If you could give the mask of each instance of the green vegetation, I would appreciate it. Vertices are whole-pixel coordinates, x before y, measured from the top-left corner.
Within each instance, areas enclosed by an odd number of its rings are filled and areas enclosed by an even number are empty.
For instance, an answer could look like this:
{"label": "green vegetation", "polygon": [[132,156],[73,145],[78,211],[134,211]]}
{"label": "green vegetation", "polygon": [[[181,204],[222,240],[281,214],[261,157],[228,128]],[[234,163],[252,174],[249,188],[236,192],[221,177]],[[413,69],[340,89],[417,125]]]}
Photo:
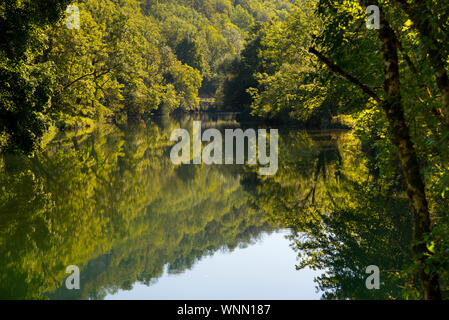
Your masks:
{"label": "green vegetation", "polygon": [[[155,112],[170,113],[176,110],[194,110],[199,108],[200,94],[204,97],[213,97],[217,86],[219,65],[229,57],[235,56],[241,51],[247,31],[255,21],[267,21],[273,17],[284,17],[295,6],[287,0],[268,1],[254,0],[232,2],[228,0],[209,0],[187,1],[88,0],[73,2],[67,0],[37,1],[7,0],[0,5],[0,24],[2,32],[0,40],[0,146],[4,149],[16,149],[31,153],[38,145],[44,133],[52,126],[64,129],[91,127],[93,122],[113,121],[120,123],[126,119],[147,116]],[[63,16],[68,3],[78,6],[80,15],[80,29],[70,29],[66,27],[66,20],[70,14]]]}
{"label": "green vegetation", "polygon": [[[66,28],[64,12],[70,0],[5,0],[0,8],[0,151],[22,151],[26,156],[2,155],[3,181],[1,219],[18,222],[2,224],[2,239],[11,233],[25,237],[41,230],[36,225],[45,226],[49,242],[38,245],[24,239],[15,243],[29,247],[22,249],[23,264],[11,266],[13,277],[22,278],[27,267],[41,269],[39,257],[28,258],[43,248],[63,248],[50,242],[64,239],[49,235],[76,232],[78,224],[86,224],[86,234],[79,234],[80,243],[66,243],[70,248],[91,242],[93,247],[79,247],[80,256],[68,260],[85,261],[108,252],[117,239],[130,233],[136,214],[154,203],[165,185],[165,200],[176,214],[180,200],[177,187],[186,187],[168,180],[174,177],[193,177],[201,186],[194,192],[207,203],[213,197],[203,190],[223,196],[227,193],[205,188],[205,178],[215,176],[211,185],[228,190],[213,170],[207,174],[159,163],[167,174],[128,188],[129,178],[138,181],[147,173],[137,171],[151,168],[148,156],[168,145],[166,133],[150,135],[155,141],[146,140],[135,131],[134,136],[123,138],[122,131],[108,127],[94,128],[97,123],[110,122],[123,129],[132,120],[143,120],[153,115],[207,109],[212,103],[216,109],[242,112],[241,117],[280,123],[292,122],[314,127],[329,128],[344,120],[354,128],[354,141],[359,141],[366,163],[353,159],[345,164],[341,159],[355,157],[350,153],[345,157],[335,148],[304,153],[289,142],[280,153],[282,170],[274,177],[258,178],[248,169],[244,180],[254,198],[254,207],[311,238],[297,247],[314,257],[321,251],[324,256],[304,261],[301,266],[329,267],[331,274],[323,280],[321,287],[330,289],[329,297],[353,297],[343,265],[355,274],[363,272],[350,267],[350,258],[361,244],[370,241],[366,224],[388,222],[376,229],[376,252],[366,253],[367,261],[395,243],[411,243],[411,257],[405,252],[390,255],[401,262],[387,297],[437,299],[447,296],[449,252],[449,50],[449,7],[446,0],[356,0],[204,0],[186,1],[164,0],[89,0],[73,2],[80,10],[80,29]],[[380,9],[380,29],[367,29],[365,8],[376,4]],[[398,282],[413,279],[416,272],[421,294],[396,292]],[[35,298],[56,285],[38,277],[31,282]],[[47,256],[58,270],[67,256],[56,251]],[[296,143],[306,149],[316,142],[295,132]],[[114,198],[110,182],[130,198],[126,203]],[[68,130],[66,139],[51,144],[58,130]],[[79,200],[69,201],[54,190],[68,190]],[[348,226],[348,233],[340,232],[341,239],[330,237],[342,225]],[[14,261],[3,239],[3,259]],[[315,171],[305,170],[301,162],[314,161]],[[33,223],[26,227],[18,220],[30,218]],[[102,191],[105,203],[94,198]],[[198,233],[207,224],[197,221]],[[160,225],[151,234],[168,230]],[[122,216],[113,214],[115,209],[127,213]],[[152,125],[145,130],[157,131],[159,127]],[[51,210],[59,200],[58,213]],[[330,162],[334,167],[330,173],[326,165]],[[126,172],[133,172],[131,177],[122,178]],[[415,263],[404,272],[410,260]],[[145,233],[136,226],[138,236]],[[137,194],[150,198],[139,200]],[[124,207],[136,204],[133,210]]]}
{"label": "green vegetation", "polygon": [[[282,20],[273,20],[254,28],[242,53],[228,68],[228,76],[223,83],[223,105],[230,105],[241,100],[245,112],[273,121],[298,121],[316,126],[328,127],[336,116],[350,116],[366,151],[373,156],[369,168],[382,182],[383,195],[393,192],[405,192],[408,196],[413,214],[413,250],[416,266],[426,299],[441,299],[440,277],[446,273],[448,260],[446,239],[448,226],[449,155],[447,146],[449,142],[449,79],[448,24],[449,8],[446,1],[340,1],[318,0],[314,1],[302,1],[299,9]],[[366,28],[368,5],[377,5],[380,9],[380,30]]]}

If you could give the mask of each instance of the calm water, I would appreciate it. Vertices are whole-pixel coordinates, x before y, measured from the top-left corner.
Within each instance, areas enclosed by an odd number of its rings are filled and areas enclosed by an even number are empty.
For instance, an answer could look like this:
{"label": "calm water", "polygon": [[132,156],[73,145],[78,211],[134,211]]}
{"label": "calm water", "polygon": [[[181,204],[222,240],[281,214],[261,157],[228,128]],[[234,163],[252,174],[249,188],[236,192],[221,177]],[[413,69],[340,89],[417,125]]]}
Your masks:
{"label": "calm water", "polygon": [[[170,159],[170,133],[177,128],[192,129],[193,117],[179,119],[165,118],[122,127],[101,126],[88,133],[68,133],[57,136],[47,148],[32,158],[6,155],[0,161],[0,298],[15,299],[328,299],[377,299],[400,297],[401,272],[410,262],[410,216],[405,196],[383,197],[360,143],[351,132],[335,131],[309,132],[296,128],[280,127],[279,154],[279,170],[275,176],[267,177],[258,176],[258,167],[233,165],[213,166],[173,165]],[[253,124],[238,124],[232,115],[201,116],[203,126],[216,128],[257,127]],[[67,290],[65,268],[74,264],[81,269],[81,290]],[[376,264],[381,271],[381,290],[367,290],[365,268]]]}

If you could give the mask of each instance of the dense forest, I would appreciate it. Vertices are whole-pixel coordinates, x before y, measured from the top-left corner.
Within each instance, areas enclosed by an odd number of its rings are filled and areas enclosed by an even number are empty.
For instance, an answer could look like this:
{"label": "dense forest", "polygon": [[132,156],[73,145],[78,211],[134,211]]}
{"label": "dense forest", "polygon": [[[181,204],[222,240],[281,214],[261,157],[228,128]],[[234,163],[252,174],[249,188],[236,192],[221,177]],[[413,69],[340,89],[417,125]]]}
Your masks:
{"label": "dense forest", "polygon": [[229,0],[176,1],[172,0],[151,1],[123,0],[90,0],[70,3],[79,9],[79,28],[68,28],[67,23],[74,12],[67,10],[67,17],[63,16],[69,1],[43,1],[5,1],[0,4],[0,25],[2,32],[0,40],[0,110],[1,114],[0,131],[1,147],[22,150],[29,153],[37,146],[45,133],[54,133],[56,128],[63,129],[89,127],[95,122],[115,121],[120,122],[130,118],[147,116],[155,112],[170,113],[177,109],[190,110],[199,108],[200,96],[212,98],[218,86],[220,65],[225,61],[237,56],[242,49],[247,32],[256,21],[263,22],[275,17],[284,17],[294,6],[288,1],[268,1],[252,0],[233,3]]}
{"label": "dense forest", "polygon": [[[141,165],[136,159],[165,140],[151,141],[145,148],[117,141],[115,153],[107,148],[97,151],[102,142],[78,142],[79,131],[94,132],[102,123],[118,128],[151,118],[157,114],[171,114],[209,109],[240,112],[241,119],[319,128],[347,127],[352,129],[367,162],[359,168],[356,160],[345,173],[339,150],[305,152],[307,137],[296,136],[297,144],[280,151],[280,171],[275,177],[261,178],[247,171],[241,181],[254,199],[251,210],[257,213],[264,212],[274,221],[298,230],[292,237],[300,252],[310,254],[299,266],[326,267],[331,273],[321,279],[321,287],[330,290],[328,297],[352,297],[349,278],[359,272],[351,258],[363,243],[373,243],[368,236],[375,231],[378,251],[367,253],[367,257],[378,256],[393,243],[411,242],[411,252],[393,255],[404,267],[403,273],[391,277],[400,282],[416,273],[420,294],[405,290],[409,298],[439,299],[447,296],[449,253],[449,45],[449,0],[410,0],[184,0],[90,0],[74,2],[67,0],[5,0],[0,3],[0,143],[3,186],[1,196],[4,207],[13,207],[12,202],[29,197],[12,212],[1,211],[3,221],[11,221],[9,215],[25,212],[56,236],[48,241],[58,241],[72,224],[55,223],[47,212],[55,201],[50,189],[59,182],[45,186],[35,174],[45,175],[54,160],[60,168],[76,170],[79,175],[59,175],[60,184],[79,192],[102,192],[92,186],[105,180],[102,171],[121,170],[113,182],[122,185],[125,168]],[[67,202],[67,206],[81,204],[83,214],[67,217],[92,224],[92,230],[110,227],[108,210],[124,211],[121,201],[105,212],[103,222],[91,210],[102,211],[99,199],[94,206],[83,202],[96,198],[87,193],[79,203]],[[368,28],[366,8],[371,5],[379,6],[379,28]],[[150,205],[154,199],[145,199],[125,216],[123,226],[133,227],[133,215]],[[79,261],[108,252],[99,245],[95,248],[81,248]],[[165,177],[199,174],[189,169],[171,168]],[[73,135],[69,148],[54,138],[64,130]],[[315,154],[315,172],[303,172],[301,164],[310,160],[310,154]],[[79,28],[69,28],[67,21],[76,11],[73,6],[79,9]],[[4,238],[14,227],[27,228],[19,222],[1,226]],[[164,201],[177,207],[176,189],[166,193],[172,199]],[[14,276],[20,277],[25,267],[15,265]],[[382,228],[367,230],[367,225],[383,222]],[[105,237],[97,240],[105,246],[115,241]],[[338,232],[342,239],[329,237],[329,230]],[[346,194],[357,195],[359,203],[351,202]],[[55,289],[55,283],[42,285],[40,278],[36,285]],[[32,204],[38,208],[34,211],[19,207]],[[206,197],[205,190],[212,191],[203,186],[196,191]],[[59,263],[60,252],[53,252],[55,264]],[[147,186],[143,183],[131,189],[130,193]],[[22,266],[28,266],[30,261],[24,254]],[[31,247],[23,249],[27,254],[35,254]],[[24,170],[16,170],[13,164],[21,164]],[[308,234],[306,243],[297,239]],[[388,297],[399,297],[393,289]],[[103,150],[109,150],[114,158],[105,155]],[[309,189],[298,190],[299,186],[313,186]],[[137,199],[130,196],[127,206]],[[112,187],[105,183],[103,193]],[[7,260],[10,255],[5,251],[1,253]],[[342,232],[341,225],[346,225],[347,233]],[[85,237],[96,235],[86,231]],[[397,232],[405,237],[397,240]],[[98,162],[105,168],[95,168]]]}

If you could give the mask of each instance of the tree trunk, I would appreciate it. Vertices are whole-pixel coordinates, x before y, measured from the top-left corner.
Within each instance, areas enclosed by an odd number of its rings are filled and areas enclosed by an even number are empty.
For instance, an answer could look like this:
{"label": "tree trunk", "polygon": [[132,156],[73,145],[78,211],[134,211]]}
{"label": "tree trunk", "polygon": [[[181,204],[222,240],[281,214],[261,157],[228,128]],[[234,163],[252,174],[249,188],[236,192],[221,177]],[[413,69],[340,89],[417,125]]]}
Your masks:
{"label": "tree trunk", "polygon": [[431,224],[427,200],[425,193],[425,187],[421,175],[417,155],[413,144],[410,137],[409,129],[405,120],[404,112],[402,103],[400,83],[398,53],[398,41],[392,28],[381,12],[381,25],[379,31],[379,38],[382,44],[382,51],[384,62],[385,82],[384,84],[386,96],[383,107],[387,117],[393,141],[397,148],[407,186],[407,193],[410,200],[414,213],[414,238],[413,251],[415,259],[418,263],[418,271],[424,293],[424,299],[441,299],[438,276],[434,274],[426,274],[424,271],[424,265],[427,259],[428,250],[424,240],[426,234],[430,233],[431,229]]}
{"label": "tree trunk", "polygon": [[[402,103],[398,54],[399,42],[381,10],[380,15],[381,19],[379,33],[379,39],[382,44],[382,50],[385,76],[384,87],[386,97],[383,101],[378,95],[353,76],[343,70],[314,48],[310,48],[309,52],[315,55],[333,71],[341,75],[354,84],[382,105],[389,123],[389,130],[392,136],[392,140],[398,150],[400,161],[407,187],[407,193],[414,213],[413,252],[415,260],[418,264],[418,272],[424,294],[424,300],[441,300],[441,294],[438,275],[436,273],[426,274],[424,268],[430,254],[424,238],[431,232],[431,223],[429,210],[425,192],[425,187],[421,174],[417,154],[411,139],[409,129],[405,120],[404,111]],[[377,1],[358,0],[363,8],[371,4],[378,4]],[[444,81],[440,80],[440,84],[444,87]],[[444,101],[449,102],[449,99]],[[399,0],[395,1],[404,2]]]}

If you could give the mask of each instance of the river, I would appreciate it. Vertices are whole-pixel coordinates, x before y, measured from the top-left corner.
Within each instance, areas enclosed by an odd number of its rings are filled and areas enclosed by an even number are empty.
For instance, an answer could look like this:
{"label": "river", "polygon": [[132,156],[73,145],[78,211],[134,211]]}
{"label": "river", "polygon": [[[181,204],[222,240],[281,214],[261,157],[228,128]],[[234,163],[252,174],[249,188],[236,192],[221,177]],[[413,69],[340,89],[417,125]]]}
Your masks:
{"label": "river", "polygon": [[[89,132],[62,132],[43,150],[31,157],[4,155],[0,161],[0,298],[7,299],[324,299],[377,299],[400,298],[404,270],[410,263],[411,217],[405,195],[381,196],[376,190],[382,187],[370,171],[370,162],[353,132],[340,130],[322,130],[310,131],[292,126],[275,126],[279,131],[279,169],[274,176],[260,176],[255,165],[174,165],[170,159],[170,133],[177,128],[191,129],[194,120],[201,120],[204,127],[220,129],[264,127],[253,123],[239,123],[234,114],[208,114],[199,116],[163,117],[125,126],[99,125]],[[68,290],[66,284],[66,267],[76,265],[80,271],[80,289]],[[371,289],[366,286],[367,267],[375,265],[380,271],[380,289]]]}

